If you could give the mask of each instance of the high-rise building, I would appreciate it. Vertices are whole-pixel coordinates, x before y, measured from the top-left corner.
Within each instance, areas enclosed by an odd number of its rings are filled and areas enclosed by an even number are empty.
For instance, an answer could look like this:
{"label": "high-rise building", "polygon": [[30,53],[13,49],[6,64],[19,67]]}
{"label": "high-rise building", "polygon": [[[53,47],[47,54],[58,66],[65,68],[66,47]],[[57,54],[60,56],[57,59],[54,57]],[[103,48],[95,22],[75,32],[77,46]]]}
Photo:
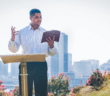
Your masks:
{"label": "high-rise building", "polygon": [[73,72],[73,65],[68,65],[68,72]]}
{"label": "high-rise building", "polygon": [[72,61],[72,54],[70,53],[68,53],[68,72],[73,72],[73,68]]}
{"label": "high-rise building", "polygon": [[0,61],[0,76],[4,75],[4,70],[3,72],[4,68],[4,65],[2,61]]}
{"label": "high-rise building", "polygon": [[20,62],[15,62],[17,63],[11,63],[11,76],[13,76],[18,77],[19,73],[19,66]]}
{"label": "high-rise building", "polygon": [[75,78],[81,78],[81,76],[89,78],[87,77],[90,76],[92,73],[91,66],[91,62],[89,61],[80,61],[78,62],[74,62],[73,66],[74,70],[73,70],[75,73]]}
{"label": "high-rise building", "polygon": [[72,65],[72,54],[70,53],[68,53],[68,65]]}
{"label": "high-rise building", "polygon": [[76,76],[78,77],[79,75],[77,74],[83,74],[83,77],[90,76],[90,74],[92,74],[95,69],[96,71],[97,67],[99,69],[100,68],[99,65],[99,60],[90,59],[88,60],[82,60],[78,62],[74,62],[73,69],[74,67],[73,71],[74,70]]}
{"label": "high-rise building", "polygon": [[64,72],[68,72],[68,35],[64,34],[66,33],[61,33],[60,35],[60,39],[58,43],[59,45],[59,73]]}
{"label": "high-rise building", "polygon": [[4,64],[1,60],[0,62],[0,76],[5,75],[3,76],[8,76],[8,64]]}
{"label": "high-rise building", "polygon": [[89,59],[91,60],[84,60],[86,61],[90,61],[91,63],[91,68],[92,70],[96,70],[98,68],[99,70],[99,60]]}
{"label": "high-rise building", "polygon": [[110,60],[109,58],[108,62],[101,65],[100,64],[101,72],[104,74],[105,69],[106,70],[110,72]]}

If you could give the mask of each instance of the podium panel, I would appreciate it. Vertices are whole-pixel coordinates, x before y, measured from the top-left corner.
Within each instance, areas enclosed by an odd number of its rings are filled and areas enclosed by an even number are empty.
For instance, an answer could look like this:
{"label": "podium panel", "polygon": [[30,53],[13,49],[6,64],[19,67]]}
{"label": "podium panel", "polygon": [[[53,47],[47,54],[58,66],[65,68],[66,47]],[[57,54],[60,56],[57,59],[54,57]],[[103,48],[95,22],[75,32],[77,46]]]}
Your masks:
{"label": "podium panel", "polygon": [[27,70],[27,66],[26,62],[45,62],[46,54],[41,54],[43,53],[37,54],[39,53],[34,53],[32,54],[21,54],[7,55],[0,55],[1,58],[4,64],[12,63],[17,62],[21,62],[21,72],[20,77],[21,75],[21,79],[22,89],[21,87],[22,91],[22,96],[28,96],[28,88],[27,83],[28,85],[27,80],[27,75],[28,77]]}
{"label": "podium panel", "polygon": [[45,62],[46,54],[42,54],[35,53],[31,54],[22,54],[8,55],[0,55],[1,58],[4,64],[8,63],[21,62],[38,62],[36,61],[41,62]]}

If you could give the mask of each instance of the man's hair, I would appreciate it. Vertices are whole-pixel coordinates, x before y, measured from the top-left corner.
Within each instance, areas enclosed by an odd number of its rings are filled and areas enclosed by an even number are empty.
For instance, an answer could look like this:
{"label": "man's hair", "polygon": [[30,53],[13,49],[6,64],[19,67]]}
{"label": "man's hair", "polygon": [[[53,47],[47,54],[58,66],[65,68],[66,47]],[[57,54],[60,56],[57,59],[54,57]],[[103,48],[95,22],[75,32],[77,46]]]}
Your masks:
{"label": "man's hair", "polygon": [[34,9],[36,8],[30,10],[30,17],[32,17],[36,14],[34,13],[40,13],[42,12],[38,9]]}

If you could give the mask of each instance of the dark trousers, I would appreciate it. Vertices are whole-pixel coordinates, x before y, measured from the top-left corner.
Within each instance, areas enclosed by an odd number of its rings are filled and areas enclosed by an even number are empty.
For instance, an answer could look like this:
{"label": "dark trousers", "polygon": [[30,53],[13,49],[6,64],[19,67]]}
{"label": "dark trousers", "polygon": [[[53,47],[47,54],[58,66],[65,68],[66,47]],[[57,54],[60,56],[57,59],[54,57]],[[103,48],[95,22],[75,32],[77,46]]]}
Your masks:
{"label": "dark trousers", "polygon": [[[44,62],[26,62],[27,66],[27,72],[28,76],[27,74],[28,89],[28,96],[32,96],[33,90],[33,82],[34,80],[35,95],[36,96],[48,96],[47,87],[48,82],[46,81],[48,81],[47,74],[47,70],[48,70],[47,66],[47,62],[46,61]],[[19,69],[19,88],[20,96],[22,96],[21,91],[22,93],[21,86],[22,86],[21,83],[21,75],[20,77],[21,71],[21,64],[20,62]]]}

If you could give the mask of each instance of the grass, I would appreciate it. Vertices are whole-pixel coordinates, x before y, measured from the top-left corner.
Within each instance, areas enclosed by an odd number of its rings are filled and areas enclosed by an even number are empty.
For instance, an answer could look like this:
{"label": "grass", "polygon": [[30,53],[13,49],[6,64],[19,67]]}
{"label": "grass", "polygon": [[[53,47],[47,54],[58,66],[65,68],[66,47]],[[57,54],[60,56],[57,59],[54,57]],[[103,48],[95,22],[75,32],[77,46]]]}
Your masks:
{"label": "grass", "polygon": [[[105,81],[103,83],[100,88],[101,89],[97,91],[92,87],[94,86],[87,86],[83,88],[81,88],[79,92],[76,96],[110,96],[110,75],[106,75],[108,79]],[[70,96],[72,95],[68,95],[66,96]],[[75,96],[74,94],[73,96]]]}
{"label": "grass", "polygon": [[[101,85],[101,89],[97,91],[96,90],[92,90],[92,87],[93,86],[87,86],[87,87],[91,87],[89,90],[84,90],[83,88],[81,89],[79,93],[79,96],[110,96],[110,79],[106,80],[108,81],[103,81],[105,82]],[[83,94],[80,93],[81,91],[83,89],[84,93],[83,91]],[[90,90],[91,88],[91,92]],[[86,89],[86,86],[85,88]],[[77,94],[77,96],[78,96],[78,95]]]}

